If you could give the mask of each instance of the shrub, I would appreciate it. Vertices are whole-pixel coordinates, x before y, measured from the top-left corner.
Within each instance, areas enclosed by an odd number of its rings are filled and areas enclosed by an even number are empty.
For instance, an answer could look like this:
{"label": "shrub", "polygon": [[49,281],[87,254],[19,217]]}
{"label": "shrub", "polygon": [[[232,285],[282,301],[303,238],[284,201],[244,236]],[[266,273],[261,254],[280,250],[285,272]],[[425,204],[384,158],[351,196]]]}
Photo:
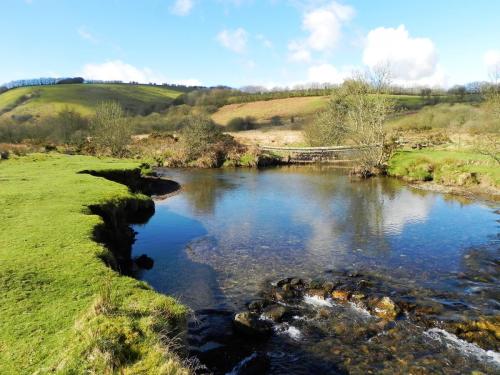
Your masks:
{"label": "shrub", "polygon": [[89,127],[88,120],[72,109],[66,107],[58,113],[58,114],[55,118],[50,120],[52,129],[51,140],[56,143],[70,144],[80,146],[84,143],[89,133]]}
{"label": "shrub", "polygon": [[271,125],[274,126],[278,126],[283,124],[283,122],[281,116],[273,116],[270,121]]}
{"label": "shrub", "polygon": [[181,132],[182,137],[181,140],[189,160],[197,159],[207,152],[211,146],[222,139],[222,132],[220,128],[214,124],[210,118],[205,116],[190,116],[185,120],[185,124]]}
{"label": "shrub", "polygon": [[256,125],[255,123],[256,119],[250,116],[248,116],[244,118],[240,117],[237,117],[230,120],[226,127],[227,130],[232,131],[243,131],[248,130],[255,129]]}
{"label": "shrub", "polygon": [[132,132],[130,124],[124,116],[123,110],[119,103],[111,101],[101,103],[97,106],[95,115],[91,121],[91,129],[93,138],[93,142],[96,146],[98,152],[120,157],[127,153],[127,147],[130,141]]}

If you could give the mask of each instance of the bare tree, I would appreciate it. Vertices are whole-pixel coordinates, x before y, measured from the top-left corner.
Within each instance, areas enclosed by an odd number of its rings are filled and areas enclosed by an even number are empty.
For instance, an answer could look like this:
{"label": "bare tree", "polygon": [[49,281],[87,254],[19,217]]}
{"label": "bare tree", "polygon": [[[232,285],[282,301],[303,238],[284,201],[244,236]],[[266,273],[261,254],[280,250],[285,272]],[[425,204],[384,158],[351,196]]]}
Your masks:
{"label": "bare tree", "polygon": [[358,146],[357,156],[358,164],[356,168],[356,172],[366,177],[378,170],[383,170],[388,159],[391,155],[393,149],[387,141],[387,137],[384,125],[387,118],[394,110],[394,104],[392,98],[386,94],[389,88],[390,72],[383,67],[364,75],[358,74],[352,79],[346,80],[340,88],[334,91],[327,110],[319,115],[315,122],[305,129],[306,137],[312,145],[331,145],[335,142],[344,142]]}
{"label": "bare tree", "polygon": [[96,108],[96,112],[91,121],[92,138],[99,152],[110,153],[111,155],[121,157],[126,155],[132,132],[130,124],[126,119],[122,108],[119,102],[109,101],[100,103]]}

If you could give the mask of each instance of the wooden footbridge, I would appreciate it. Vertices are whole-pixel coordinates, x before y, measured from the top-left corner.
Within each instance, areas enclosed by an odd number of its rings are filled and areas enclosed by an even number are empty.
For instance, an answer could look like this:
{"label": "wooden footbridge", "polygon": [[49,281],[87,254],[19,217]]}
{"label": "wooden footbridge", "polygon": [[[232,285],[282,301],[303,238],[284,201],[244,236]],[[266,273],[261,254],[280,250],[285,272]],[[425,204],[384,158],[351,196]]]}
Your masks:
{"label": "wooden footbridge", "polygon": [[270,153],[281,156],[285,162],[294,163],[346,163],[355,160],[357,153],[361,150],[378,146],[340,146],[318,147],[285,147],[263,146],[258,146],[263,153]]}

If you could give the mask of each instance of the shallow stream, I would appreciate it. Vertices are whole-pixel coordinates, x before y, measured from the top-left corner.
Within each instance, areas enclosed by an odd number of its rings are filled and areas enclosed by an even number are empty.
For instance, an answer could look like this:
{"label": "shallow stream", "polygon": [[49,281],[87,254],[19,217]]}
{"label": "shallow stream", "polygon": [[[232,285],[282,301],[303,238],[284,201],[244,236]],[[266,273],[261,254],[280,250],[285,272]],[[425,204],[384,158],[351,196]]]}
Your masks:
{"label": "shallow stream", "polygon": [[[394,179],[376,178],[363,181],[351,180],[343,170],[326,167],[283,167],[263,170],[161,170],[160,174],[180,183],[183,188],[180,193],[156,204],[156,213],[147,224],[134,226],[138,236],[133,248],[133,256],[145,254],[154,260],[153,269],[140,271],[138,276],[159,291],[175,296],[193,309],[196,318],[190,323],[189,342],[191,349],[213,373],[252,373],[245,366],[257,353],[266,357],[259,366],[271,374],[404,373],[470,373],[475,370],[490,373],[500,373],[500,355],[494,349],[463,340],[447,330],[443,324],[449,321],[499,316],[500,239],[498,207],[440,194],[415,190]],[[282,304],[288,307],[289,317],[273,325],[273,334],[266,341],[241,339],[233,334],[231,321],[234,313],[246,310],[249,302],[263,295],[273,282],[288,277],[298,277],[306,280],[329,279],[333,275],[343,275],[370,280],[378,285],[377,291],[394,298],[405,292],[416,300],[440,306],[432,311],[435,324],[419,323],[402,315],[388,325],[359,305],[309,297]]]}

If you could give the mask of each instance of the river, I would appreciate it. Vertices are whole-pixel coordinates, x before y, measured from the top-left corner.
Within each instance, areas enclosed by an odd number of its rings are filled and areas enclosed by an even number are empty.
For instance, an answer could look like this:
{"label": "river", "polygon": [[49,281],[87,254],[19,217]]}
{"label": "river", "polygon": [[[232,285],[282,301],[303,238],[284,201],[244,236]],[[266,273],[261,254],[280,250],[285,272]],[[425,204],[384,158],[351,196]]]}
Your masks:
{"label": "river", "polygon": [[[402,317],[394,325],[381,328],[372,335],[355,333],[359,326],[373,326],[378,320],[363,309],[351,304],[340,304],[328,299],[324,301],[304,301],[291,307],[300,312],[283,323],[275,325],[272,337],[264,343],[217,338],[213,330],[231,330],[230,320],[235,312],[244,311],[249,301],[258,297],[274,281],[293,276],[310,280],[334,274],[356,273],[384,284],[384,290],[395,295],[402,290],[414,290],[445,307],[440,320],[449,319],[452,304],[453,315],[495,316],[499,313],[498,286],[500,245],[498,207],[455,197],[411,189],[400,181],[388,178],[353,180],[341,169],[317,166],[292,167],[264,169],[204,170],[192,169],[159,170],[160,174],[182,184],[182,190],[176,195],[156,203],[156,213],[146,224],[133,226],[137,233],[133,256],[145,254],[154,260],[154,268],[140,271],[138,276],[159,291],[177,297],[194,311],[197,318],[190,323],[190,343],[193,353],[198,353],[211,372],[224,373],[238,366],[238,362],[256,352],[265,353],[267,370],[269,374],[348,373],[384,372],[388,373],[415,372],[467,373],[474,370],[492,373],[500,370],[499,354],[463,340],[439,327],[423,327]],[[210,361],[211,355],[226,358],[219,361]]]}

